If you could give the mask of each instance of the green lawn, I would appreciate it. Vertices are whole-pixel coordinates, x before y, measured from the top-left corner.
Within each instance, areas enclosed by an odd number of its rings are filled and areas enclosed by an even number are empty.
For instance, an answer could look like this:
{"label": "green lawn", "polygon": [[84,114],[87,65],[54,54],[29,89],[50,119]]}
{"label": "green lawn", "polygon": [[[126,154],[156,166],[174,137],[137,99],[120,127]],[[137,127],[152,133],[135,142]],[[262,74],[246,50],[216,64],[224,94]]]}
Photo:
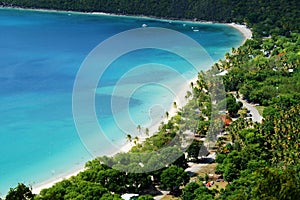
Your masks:
{"label": "green lawn", "polygon": [[225,188],[228,184],[228,182],[215,182],[215,184],[211,187],[208,189],[217,189],[218,190],[225,189]]}
{"label": "green lawn", "polygon": [[263,115],[263,111],[265,107],[263,106],[256,106],[256,108],[261,116]]}

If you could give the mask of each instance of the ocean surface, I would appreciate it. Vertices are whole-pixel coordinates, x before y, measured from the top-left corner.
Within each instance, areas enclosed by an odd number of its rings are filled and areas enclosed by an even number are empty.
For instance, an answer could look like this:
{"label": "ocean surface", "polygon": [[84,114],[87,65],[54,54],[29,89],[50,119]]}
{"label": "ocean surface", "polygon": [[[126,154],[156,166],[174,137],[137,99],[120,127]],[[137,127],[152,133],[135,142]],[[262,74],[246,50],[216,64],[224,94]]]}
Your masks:
{"label": "ocean surface", "polygon": [[[106,138],[102,140],[97,134],[92,132],[86,133],[85,137],[90,138],[92,145],[97,145],[97,138],[103,141],[99,143],[97,152],[91,152],[88,140],[82,140],[83,133],[78,133],[74,122],[72,110],[72,92],[77,73],[85,59],[94,48],[108,38],[125,31],[137,28],[161,27],[178,31],[196,40],[208,53],[214,61],[222,59],[225,53],[240,45],[244,38],[240,32],[226,25],[214,24],[205,24],[144,18],[110,16],[61,12],[52,12],[30,11],[10,9],[0,9],[0,142],[0,196],[5,195],[10,187],[15,187],[18,182],[34,185],[54,178],[75,169],[82,168],[85,162],[91,159],[96,155],[109,155],[126,143],[126,134],[137,135],[136,125],[140,125],[145,128],[152,126],[151,118],[160,119],[172,103],[177,91],[171,86],[182,84],[176,75],[181,74],[187,79],[192,79],[197,73],[193,67],[185,60],[172,53],[157,49],[146,49],[133,51],[121,56],[112,62],[99,79],[99,84],[95,91],[95,111],[97,119]],[[129,86],[136,89],[129,94],[122,94]],[[116,89],[115,85],[119,85],[117,93],[112,102],[112,93]],[[132,124],[127,126],[128,112]],[[121,102],[129,104],[127,110],[123,107]],[[118,119],[114,118],[115,112],[119,114]],[[113,101],[115,109],[110,109]],[[176,71],[174,76],[170,67]]]}

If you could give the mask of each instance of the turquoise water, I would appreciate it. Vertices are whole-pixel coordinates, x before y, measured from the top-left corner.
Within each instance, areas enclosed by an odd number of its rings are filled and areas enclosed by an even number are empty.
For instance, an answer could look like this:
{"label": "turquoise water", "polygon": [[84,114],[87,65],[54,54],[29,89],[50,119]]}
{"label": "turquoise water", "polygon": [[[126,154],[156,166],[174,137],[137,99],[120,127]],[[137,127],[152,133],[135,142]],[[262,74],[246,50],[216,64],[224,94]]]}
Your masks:
{"label": "turquoise water", "polygon": [[[70,170],[82,167],[85,162],[93,157],[81,141],[74,124],[72,112],[72,92],[76,74],[87,55],[101,42],[110,37],[123,31],[141,27],[146,24],[150,27],[160,27],[172,29],[188,35],[201,44],[215,61],[219,59],[233,47],[238,46],[243,39],[242,34],[236,30],[225,25],[213,24],[198,24],[183,22],[172,22],[141,18],[86,15],[71,13],[61,13],[39,12],[4,9],[0,9],[0,114],[0,192],[1,196],[7,192],[9,188],[14,186],[19,182],[33,185],[55,177]],[[123,75],[136,66],[155,62],[164,65],[170,65],[188,78],[193,78],[196,72],[183,60],[170,53],[151,49],[147,49],[130,53],[121,57],[113,63],[101,78],[99,87],[96,91],[96,108],[97,116],[105,131],[110,133],[107,136],[109,140],[114,141],[116,146],[123,145],[125,141],[126,133],[122,132],[114,123],[110,106],[113,87]],[[129,101],[129,108],[133,121],[146,127],[150,123],[147,111],[150,106],[157,104],[169,106],[174,98],[174,92],[153,84],[141,87],[128,99],[121,97],[116,101]],[[151,76],[156,81],[174,80],[173,84],[178,84],[174,78],[165,68],[149,67],[152,71],[137,71],[130,74],[127,84],[141,83]],[[101,144],[102,151],[97,154],[111,154],[115,149],[110,148],[111,144]],[[91,141],[96,136],[91,133]]]}

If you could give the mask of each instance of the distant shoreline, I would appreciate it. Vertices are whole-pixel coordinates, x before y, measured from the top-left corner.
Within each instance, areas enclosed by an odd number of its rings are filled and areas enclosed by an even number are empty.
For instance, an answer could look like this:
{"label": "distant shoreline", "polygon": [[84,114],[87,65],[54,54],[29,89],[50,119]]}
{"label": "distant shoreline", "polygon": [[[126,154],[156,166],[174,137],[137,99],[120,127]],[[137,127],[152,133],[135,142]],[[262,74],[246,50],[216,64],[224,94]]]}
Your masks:
{"label": "distant shoreline", "polygon": [[11,7],[1,6],[0,9],[5,9],[9,10],[10,9],[14,10],[29,11],[37,12],[56,13],[74,14],[83,15],[96,15],[103,16],[120,17],[124,17],[141,19],[145,19],[161,21],[167,21],[188,23],[199,24],[217,24],[230,26],[230,27],[234,28],[243,34],[244,38],[245,38],[241,44],[242,45],[247,39],[251,39],[253,35],[252,36],[252,31],[245,25],[233,23],[225,23],[213,21],[197,20],[187,19],[167,18],[163,18],[154,16],[136,15],[128,15],[112,13],[100,12],[83,12],[75,11],[59,10],[51,9],[29,8],[15,7]]}
{"label": "distant shoreline", "polygon": [[114,13],[98,12],[85,12],[81,11],[63,10],[52,9],[34,8],[29,8],[13,6],[0,6],[0,9],[10,9],[28,11],[48,12],[51,13],[66,13],[73,14],[92,15],[99,15],[106,16],[121,17],[140,18],[156,20],[177,21],[199,23],[206,23],[213,24],[211,23],[222,24],[226,24],[224,23],[220,23],[216,21],[211,21],[199,20],[193,19],[195,20],[190,19],[180,18],[171,18],[173,17],[167,18],[153,16],[141,15],[121,14]]}
{"label": "distant shoreline", "polygon": [[[230,26],[234,28],[243,34],[244,39],[240,45],[242,45],[246,40],[251,38],[252,34],[251,30],[244,25],[240,25],[233,23],[227,24],[229,23],[220,23],[209,21],[199,21],[184,19],[162,18],[158,18],[153,16],[149,16],[137,15],[138,16],[130,15],[121,15],[108,13],[98,12],[86,12],[68,11],[58,10],[36,9],[31,9],[15,7],[0,7],[0,9],[28,11],[40,12],[72,14],[89,15],[109,16],[116,17],[125,17],[143,19],[147,19],[161,21],[169,21],[186,23],[203,24],[215,24],[226,25]],[[55,184],[63,180],[71,177],[76,175],[85,170],[83,166],[82,168],[78,168],[74,170],[71,170],[58,176],[48,180],[44,182],[38,183],[33,185],[33,193],[38,194],[43,189],[52,187]],[[188,102],[185,98],[185,93],[189,90],[190,82],[196,82],[198,75],[199,74],[195,74],[195,78],[191,79],[189,83],[185,83],[181,85],[181,89],[174,101],[178,100],[181,105],[179,103],[178,107],[183,107]],[[114,153],[116,154],[120,152],[128,152],[132,148],[132,144],[128,143],[122,147],[119,151]],[[169,114],[169,118],[173,117],[177,112],[178,109],[175,109],[171,104],[169,111],[168,109]],[[150,128],[150,136],[156,132],[160,124],[161,123],[157,123]],[[166,122],[166,119],[160,120]]]}
{"label": "distant shoreline", "polygon": [[252,38],[252,34],[251,30],[244,25],[233,23],[225,23],[214,21],[209,21],[194,19],[195,20],[189,19],[184,19],[186,18],[181,19],[175,18],[163,18],[154,16],[138,15],[128,15],[112,13],[100,12],[86,12],[74,11],[60,10],[50,9],[32,8],[14,7],[10,7],[2,6],[0,9],[8,9],[26,11],[42,12],[53,13],[64,13],[68,14],[89,15],[109,16],[114,17],[124,17],[142,19],[147,19],[161,21],[170,21],[187,23],[212,24],[228,25],[236,29],[241,32],[246,39],[244,40]]}
{"label": "distant shoreline", "polygon": [[44,9],[23,8],[21,7],[8,7],[2,6],[0,9],[5,9],[10,10],[8,9],[26,11],[40,12],[53,13],[69,14],[88,15],[108,16],[113,17],[124,17],[140,19],[157,20],[157,21],[176,22],[189,23],[198,24],[213,24],[226,25],[231,27],[241,32],[245,39],[241,42],[240,46],[244,44],[244,43],[247,39],[251,39],[253,35],[251,30],[245,25],[233,23],[224,23],[212,21],[198,20],[185,19],[167,18],[160,18],[155,16],[135,15],[127,15],[111,13],[99,12],[89,12],[69,11],[64,10]]}

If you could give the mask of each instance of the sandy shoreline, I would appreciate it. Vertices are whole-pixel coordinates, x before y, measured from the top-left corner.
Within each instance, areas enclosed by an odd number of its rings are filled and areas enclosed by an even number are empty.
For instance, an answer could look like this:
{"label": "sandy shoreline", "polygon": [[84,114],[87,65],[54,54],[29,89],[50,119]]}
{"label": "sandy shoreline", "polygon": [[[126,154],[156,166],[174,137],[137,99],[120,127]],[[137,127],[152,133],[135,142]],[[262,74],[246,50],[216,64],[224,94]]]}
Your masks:
{"label": "sandy shoreline", "polygon": [[[90,15],[109,16],[124,17],[150,19],[164,21],[166,20],[171,21],[197,23],[215,23],[213,22],[197,21],[187,20],[183,20],[165,19],[143,16],[132,16],[112,14],[108,13],[96,12],[85,13],[81,12],[67,11],[49,10],[41,9],[30,9],[16,8],[0,7],[0,9],[11,9],[31,11],[50,12],[58,13],[77,14],[83,14],[85,15],[90,14]],[[52,187],[55,184],[65,179],[75,176],[85,170],[83,165],[82,168],[73,170],[62,174],[56,177],[49,180],[32,186],[33,193],[38,194],[43,189]],[[184,106],[187,102],[185,97],[188,90],[190,90],[190,82],[196,82],[197,78],[197,74],[196,77],[190,80],[188,83],[186,82],[181,86],[179,91],[176,95],[178,96],[174,100],[177,104],[179,108],[174,108],[171,104],[168,111],[169,115],[169,119],[177,113],[178,109]],[[231,24],[219,23],[214,24],[222,24],[230,26],[236,29],[242,33],[244,37],[242,44],[248,39],[252,38],[252,33],[250,29],[249,29],[244,25],[240,25],[232,23]],[[121,152],[127,152],[134,146],[130,143],[126,143],[119,151],[114,154]],[[150,132],[150,136],[154,134],[158,129],[160,121],[149,128]],[[161,121],[167,122],[168,119],[164,118]]]}
{"label": "sandy shoreline", "polygon": [[[43,182],[35,184],[32,185],[32,191],[34,194],[38,194],[42,191],[41,190],[52,187],[54,185],[59,182],[64,181],[62,180],[68,179],[79,174],[79,173],[84,171],[85,169],[84,165],[80,168],[74,169],[64,173],[60,174],[56,177],[55,177]],[[110,156],[112,156],[118,153],[125,152],[129,152],[130,150],[133,146],[131,143],[127,143],[119,149],[121,150],[119,151]]]}
{"label": "sandy shoreline", "polygon": [[239,31],[243,34],[244,38],[244,41],[243,39],[241,46],[247,39],[251,39],[252,37],[252,32],[248,27],[247,29],[246,25],[243,25],[232,23],[228,24],[227,25],[232,27]]}
{"label": "sandy shoreline", "polygon": [[111,13],[99,12],[89,12],[69,11],[60,10],[40,9],[25,8],[17,7],[0,7],[0,9],[11,9],[28,11],[39,12],[61,13],[65,13],[69,15],[73,14],[84,15],[97,15],[101,16],[122,17],[135,18],[142,19],[146,19],[172,22],[172,21],[176,22],[202,24],[217,24],[230,26],[234,28],[242,33],[244,37],[244,39],[241,44],[242,46],[247,39],[251,39],[253,35],[251,30],[245,25],[238,24],[234,23],[222,23],[210,21],[201,20],[181,19],[165,18],[161,18],[153,16],[137,15],[127,15]]}
{"label": "sandy shoreline", "polygon": [[85,170],[84,167],[83,168],[75,170],[70,172],[66,172],[66,173],[59,176],[51,179],[47,181],[37,184],[32,186],[32,191],[34,194],[38,194],[42,191],[41,190],[52,187],[54,185],[59,182],[63,181],[63,180],[71,178],[72,176],[76,176],[77,175],[81,172]]}
{"label": "sandy shoreline", "polygon": [[170,22],[170,21],[186,23],[193,23],[198,24],[196,23],[203,24],[221,24],[230,26],[236,29],[242,33],[246,39],[250,39],[252,37],[252,33],[251,30],[246,27],[246,25],[242,25],[234,23],[221,23],[213,21],[197,20],[185,19],[167,18],[163,18],[154,16],[136,15],[129,15],[112,13],[100,12],[90,12],[70,11],[61,10],[49,9],[35,9],[31,8],[13,7],[3,7],[3,5],[0,9],[10,9],[28,11],[39,12],[60,13],[72,14],[85,15],[96,15],[103,16],[122,17],[135,18],[142,19],[146,19],[162,21],[166,21]]}

